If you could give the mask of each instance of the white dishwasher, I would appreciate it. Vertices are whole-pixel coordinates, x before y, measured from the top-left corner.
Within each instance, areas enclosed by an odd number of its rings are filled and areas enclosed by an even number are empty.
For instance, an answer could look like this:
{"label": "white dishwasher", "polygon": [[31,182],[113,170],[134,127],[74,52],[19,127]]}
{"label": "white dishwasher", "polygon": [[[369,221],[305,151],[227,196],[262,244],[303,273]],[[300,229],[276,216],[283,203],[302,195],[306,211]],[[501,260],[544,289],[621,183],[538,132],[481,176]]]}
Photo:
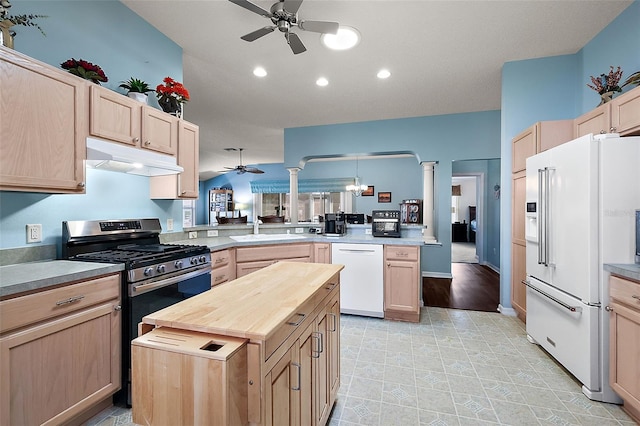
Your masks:
{"label": "white dishwasher", "polygon": [[341,313],[384,318],[383,283],[383,244],[362,244],[332,243],[332,263],[346,265],[340,274],[340,295]]}

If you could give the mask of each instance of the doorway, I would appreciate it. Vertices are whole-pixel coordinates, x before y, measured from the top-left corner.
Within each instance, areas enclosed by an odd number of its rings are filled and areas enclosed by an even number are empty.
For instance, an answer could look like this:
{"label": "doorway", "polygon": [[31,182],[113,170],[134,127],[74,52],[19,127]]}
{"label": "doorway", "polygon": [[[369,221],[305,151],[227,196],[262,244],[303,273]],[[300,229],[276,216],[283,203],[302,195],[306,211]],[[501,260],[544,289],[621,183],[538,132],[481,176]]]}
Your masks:
{"label": "doorway", "polygon": [[451,244],[451,263],[480,263],[481,257],[478,248],[483,246],[475,243],[482,240],[483,235],[479,235],[479,224],[478,212],[482,212],[482,206],[477,205],[483,200],[484,176],[480,174],[453,174],[452,179],[451,212],[452,239]]}

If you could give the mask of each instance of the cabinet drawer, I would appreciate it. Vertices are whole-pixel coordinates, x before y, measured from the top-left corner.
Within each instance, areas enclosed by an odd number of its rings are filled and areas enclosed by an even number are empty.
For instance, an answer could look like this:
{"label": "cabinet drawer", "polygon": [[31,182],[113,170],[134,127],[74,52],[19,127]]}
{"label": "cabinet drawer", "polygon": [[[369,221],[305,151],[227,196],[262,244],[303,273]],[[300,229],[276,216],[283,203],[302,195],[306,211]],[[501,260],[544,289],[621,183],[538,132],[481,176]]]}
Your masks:
{"label": "cabinet drawer", "polygon": [[610,297],[622,303],[640,310],[640,283],[619,278],[615,276],[611,276],[610,279],[610,290],[609,288]]}
{"label": "cabinet drawer", "polygon": [[213,268],[211,272],[211,285],[212,287],[230,280],[232,276],[231,271],[231,266],[227,264],[227,265],[219,267]]}
{"label": "cabinet drawer", "polygon": [[339,284],[339,279],[337,275],[325,285],[319,289],[302,305],[281,326],[275,329],[271,335],[267,337],[265,344],[265,362],[290,335],[296,331],[302,331],[313,312],[319,305]]}
{"label": "cabinet drawer", "polygon": [[311,244],[307,243],[303,244],[287,244],[249,247],[240,247],[236,249],[236,263],[268,260],[277,260],[306,257],[311,259],[312,253],[312,249]]}
{"label": "cabinet drawer", "polygon": [[417,261],[419,258],[419,247],[413,246],[396,246],[390,245],[384,247],[385,259],[388,260],[398,260]]}
{"label": "cabinet drawer", "polygon": [[226,265],[231,261],[231,252],[228,248],[227,250],[223,250],[217,251],[211,253],[211,259],[212,269]]}
{"label": "cabinet drawer", "polygon": [[99,278],[20,297],[0,302],[0,332],[4,332],[54,317],[76,311],[112,299],[120,299],[120,273]]}

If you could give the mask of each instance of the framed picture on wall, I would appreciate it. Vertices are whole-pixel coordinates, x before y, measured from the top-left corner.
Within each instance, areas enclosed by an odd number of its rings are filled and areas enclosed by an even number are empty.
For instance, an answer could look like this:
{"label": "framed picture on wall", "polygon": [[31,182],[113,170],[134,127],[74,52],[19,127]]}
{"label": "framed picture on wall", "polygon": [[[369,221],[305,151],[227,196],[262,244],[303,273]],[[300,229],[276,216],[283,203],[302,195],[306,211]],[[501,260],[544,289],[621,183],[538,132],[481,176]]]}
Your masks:
{"label": "framed picture on wall", "polygon": [[374,186],[368,186],[366,190],[362,192],[361,196],[374,196]]}
{"label": "framed picture on wall", "polygon": [[378,192],[378,202],[381,203],[391,203],[391,192]]}

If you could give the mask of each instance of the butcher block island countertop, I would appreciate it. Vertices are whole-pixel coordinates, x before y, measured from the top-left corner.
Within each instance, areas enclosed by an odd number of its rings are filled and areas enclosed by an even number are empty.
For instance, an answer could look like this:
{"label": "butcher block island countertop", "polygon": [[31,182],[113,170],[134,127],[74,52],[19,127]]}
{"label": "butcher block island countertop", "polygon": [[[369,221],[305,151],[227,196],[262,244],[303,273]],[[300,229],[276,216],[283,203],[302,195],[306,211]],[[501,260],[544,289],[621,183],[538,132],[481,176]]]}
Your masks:
{"label": "butcher block island countertop", "polygon": [[339,274],[344,265],[291,262],[280,262],[214,288],[144,317],[139,327],[141,336],[132,342],[133,422],[140,424],[165,424],[169,420],[182,424],[232,425],[237,424],[283,425],[288,424],[326,424],[339,387]]}

